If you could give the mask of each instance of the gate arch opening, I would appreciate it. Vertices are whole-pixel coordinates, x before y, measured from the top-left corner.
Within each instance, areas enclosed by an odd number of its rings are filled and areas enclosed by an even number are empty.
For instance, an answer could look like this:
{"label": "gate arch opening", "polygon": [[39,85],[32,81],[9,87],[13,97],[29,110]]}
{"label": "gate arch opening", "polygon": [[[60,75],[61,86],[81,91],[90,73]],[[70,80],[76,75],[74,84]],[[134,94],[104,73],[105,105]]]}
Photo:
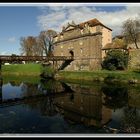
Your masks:
{"label": "gate arch opening", "polygon": [[74,53],[71,49],[69,52],[70,53],[72,57],[74,57]]}

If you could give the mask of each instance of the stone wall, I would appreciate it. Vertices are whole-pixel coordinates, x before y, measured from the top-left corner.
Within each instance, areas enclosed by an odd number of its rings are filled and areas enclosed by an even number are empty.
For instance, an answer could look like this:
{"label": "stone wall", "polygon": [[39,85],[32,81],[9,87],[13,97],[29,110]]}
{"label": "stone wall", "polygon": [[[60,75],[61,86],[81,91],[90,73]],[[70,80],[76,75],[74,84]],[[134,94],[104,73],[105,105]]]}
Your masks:
{"label": "stone wall", "polygon": [[[53,52],[55,56],[69,56],[72,54],[68,53],[72,50],[74,54],[74,60],[70,65],[65,68],[65,70],[96,70],[101,69],[101,61],[102,53],[101,55],[102,39],[102,34],[100,33],[96,33],[94,34],[88,34],[80,37],[65,41],[63,41],[55,43],[55,47],[54,52]],[[59,62],[59,64],[60,66],[62,62]]]}
{"label": "stone wall", "polygon": [[79,28],[75,28],[77,29],[73,29],[65,32],[63,34],[64,39],[68,39],[73,37],[77,37],[77,36],[81,35],[81,30]]}
{"label": "stone wall", "polygon": [[140,70],[140,49],[131,49],[129,52],[129,58],[128,69],[133,70]]}
{"label": "stone wall", "polygon": [[[132,44],[128,44],[127,48],[137,49],[136,48],[136,47],[134,43],[130,43]],[[140,48],[140,42],[137,42],[138,47]]]}

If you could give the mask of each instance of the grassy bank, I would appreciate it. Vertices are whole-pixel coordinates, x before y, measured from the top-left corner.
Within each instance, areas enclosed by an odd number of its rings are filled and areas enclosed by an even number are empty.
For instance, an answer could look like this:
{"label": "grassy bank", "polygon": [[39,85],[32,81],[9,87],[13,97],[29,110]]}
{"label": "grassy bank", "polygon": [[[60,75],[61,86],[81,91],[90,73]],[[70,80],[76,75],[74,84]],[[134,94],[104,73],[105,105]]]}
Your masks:
{"label": "grassy bank", "polygon": [[58,79],[62,79],[68,81],[73,81],[75,80],[84,82],[85,81],[104,81],[108,79],[115,80],[113,81],[127,82],[125,83],[129,82],[133,82],[134,80],[138,83],[140,83],[140,73],[131,71],[113,71],[101,70],[99,71],[91,71],[93,72],[83,71],[76,72],[68,71],[63,71],[59,72],[57,76],[55,77]]}
{"label": "grassy bank", "polygon": [[41,65],[39,64],[16,64],[12,65],[3,65],[2,68],[2,75],[24,75],[35,76],[40,75],[41,71]]}
{"label": "grassy bank", "polygon": [[[113,71],[101,70],[99,71],[91,71],[93,72],[85,71],[61,71],[56,75],[56,79],[64,80],[68,82],[75,82],[73,81],[80,82],[86,82],[97,81],[104,82],[105,80],[109,80],[122,82],[129,83],[133,82],[140,83],[140,74],[139,72],[127,71]],[[43,68],[42,68],[41,64],[17,64],[15,65],[6,65],[2,66],[2,74],[3,76],[8,75],[14,75],[19,76],[17,75],[24,76],[39,76],[41,73]]]}

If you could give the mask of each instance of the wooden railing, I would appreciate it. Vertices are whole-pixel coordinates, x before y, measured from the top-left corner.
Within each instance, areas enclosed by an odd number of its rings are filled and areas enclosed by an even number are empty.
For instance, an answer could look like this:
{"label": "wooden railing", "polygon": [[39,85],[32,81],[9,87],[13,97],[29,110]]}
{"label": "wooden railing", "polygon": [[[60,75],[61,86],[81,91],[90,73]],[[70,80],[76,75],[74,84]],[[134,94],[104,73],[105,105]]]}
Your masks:
{"label": "wooden railing", "polygon": [[73,60],[73,57],[71,56],[53,56],[49,57],[43,56],[14,56],[2,55],[0,56],[0,60],[1,62],[5,62],[20,61],[60,61],[69,60]]}

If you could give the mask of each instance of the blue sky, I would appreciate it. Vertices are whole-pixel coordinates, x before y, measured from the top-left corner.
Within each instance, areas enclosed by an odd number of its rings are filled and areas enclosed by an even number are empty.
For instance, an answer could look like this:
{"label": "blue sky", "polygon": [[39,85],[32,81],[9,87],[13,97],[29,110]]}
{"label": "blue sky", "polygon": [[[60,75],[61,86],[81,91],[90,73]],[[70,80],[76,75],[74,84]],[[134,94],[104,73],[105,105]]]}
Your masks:
{"label": "blue sky", "polygon": [[37,25],[36,16],[41,13],[40,12],[36,7],[0,7],[0,52],[7,53],[19,53],[19,44],[20,37],[28,36],[30,35],[37,36],[40,31],[39,27]]}
{"label": "blue sky", "polygon": [[54,4],[38,5],[26,5],[22,6],[19,4],[18,6],[10,5],[1,5],[0,3],[0,55],[4,55],[5,54],[9,55],[14,53],[15,54],[20,54],[20,38],[30,36],[30,35],[35,36],[39,35],[39,31],[50,29],[50,28],[55,30],[59,32],[61,30],[62,26],[66,26],[67,22],[71,22],[73,19],[78,25],[78,23],[86,21],[95,18],[99,19],[101,22],[112,29],[113,29],[113,35],[120,34],[121,32],[121,26],[124,20],[128,19],[129,18],[139,17],[140,15],[139,11],[140,11],[139,5],[130,5],[124,4],[123,6],[119,5],[110,6],[110,5],[83,4],[79,5],[79,4],[72,5],[60,4],[56,5]]}

